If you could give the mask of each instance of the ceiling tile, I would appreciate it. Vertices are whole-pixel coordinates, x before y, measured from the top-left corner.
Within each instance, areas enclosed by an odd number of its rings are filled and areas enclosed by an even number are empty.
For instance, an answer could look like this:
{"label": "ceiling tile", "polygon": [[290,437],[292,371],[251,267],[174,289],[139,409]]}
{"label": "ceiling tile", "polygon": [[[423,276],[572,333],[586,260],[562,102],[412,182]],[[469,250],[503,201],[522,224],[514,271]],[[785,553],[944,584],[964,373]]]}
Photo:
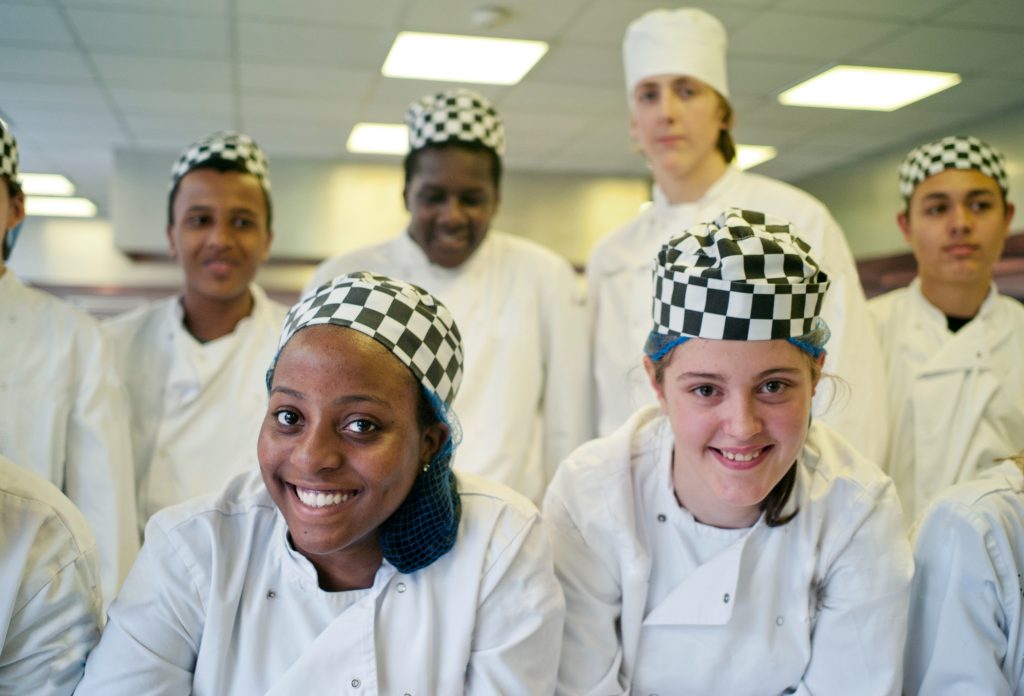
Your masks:
{"label": "ceiling tile", "polygon": [[63,111],[78,111],[105,114],[110,114],[109,105],[103,95],[92,87],[87,85],[60,84],[44,83],[36,81],[11,81],[0,78],[0,92],[3,96],[4,108],[19,108],[36,111],[46,110]]}
{"label": "ceiling tile", "polygon": [[0,45],[0,80],[11,78],[16,79],[42,79],[49,82],[78,84],[91,83],[92,75],[83,62],[79,52],[72,50],[59,50],[22,46]]}
{"label": "ceiling tile", "polygon": [[436,2],[412,2],[403,19],[403,27],[408,30],[525,39],[550,40],[558,37],[564,28],[571,23],[587,0],[508,0],[499,4],[509,12],[508,17],[492,27],[481,27],[474,23],[472,16],[474,9],[481,7],[481,3],[476,0],[440,0]]}
{"label": "ceiling tile", "polygon": [[166,55],[182,55],[194,58],[228,58],[229,40],[228,24],[225,18],[211,17],[198,20],[194,16],[103,10],[70,9],[69,14],[75,28],[91,52],[129,53],[155,56]]}
{"label": "ceiling tile", "polygon": [[1019,46],[1019,32],[1013,31],[1024,28],[1024,9],[1019,0],[962,0],[949,6],[948,10],[936,18],[939,23],[956,26],[984,27],[1009,34],[1005,39]]}
{"label": "ceiling tile", "polygon": [[730,37],[730,54],[737,58],[753,58],[770,57],[818,60],[824,66],[840,57],[853,54],[895,31],[892,25],[885,22],[860,19],[845,19],[841,21],[820,16],[792,14],[775,11],[763,14],[753,21],[744,25]]}
{"label": "ceiling tile", "polygon": [[933,16],[950,5],[950,0],[862,0],[838,3],[834,0],[781,0],[775,8],[779,10],[796,10],[840,18],[847,17],[886,18],[900,20],[920,19]]}
{"label": "ceiling tile", "polygon": [[1020,56],[1018,41],[994,40],[991,32],[977,29],[919,26],[857,57],[862,64],[869,65],[958,72],[962,73],[981,68],[996,61]]}
{"label": "ceiling tile", "polygon": [[340,67],[304,66],[300,69],[286,65],[245,61],[240,66],[240,76],[242,89],[248,94],[257,95],[266,94],[320,96],[331,94],[347,99],[363,101],[376,78],[370,71],[349,69]]}
{"label": "ceiling tile", "polygon": [[729,59],[727,64],[729,88],[733,103],[738,108],[737,99],[769,97],[774,98],[782,91],[820,71],[821,63],[811,60],[777,59],[754,59],[734,56]]}
{"label": "ceiling tile", "polygon": [[[647,11],[664,8],[667,3],[662,0],[642,0],[630,2],[619,0],[594,0],[570,26],[563,37],[566,41],[598,43],[615,47],[616,52],[620,52],[624,34],[629,24]],[[690,6],[702,7],[720,20],[730,35],[738,27],[760,14],[762,8],[771,4],[777,0],[740,0],[733,2],[726,1],[714,3],[705,2],[685,3]]]}
{"label": "ceiling tile", "polygon": [[629,118],[624,89],[618,86],[614,87],[591,86],[576,84],[564,84],[529,81],[512,87],[501,101],[499,108],[516,110],[537,109],[553,110],[560,113],[587,116],[597,114],[620,114],[623,119]]}
{"label": "ceiling tile", "polygon": [[573,83],[614,88],[624,86],[624,76],[621,60],[621,55],[618,49],[605,46],[563,42],[553,46],[549,52],[532,70],[527,79],[553,83]]}
{"label": "ceiling tile", "polygon": [[92,56],[105,83],[110,86],[127,87],[158,86],[162,88],[187,88],[197,90],[229,90],[232,80],[231,63],[227,60],[117,55],[96,53]]}
{"label": "ceiling tile", "polygon": [[338,2],[338,0],[290,0],[286,3],[279,0],[245,0],[238,4],[238,14],[244,19],[275,19],[296,20],[321,24],[335,24],[353,27],[369,27],[389,29],[396,29],[404,7],[407,3],[403,0],[375,0],[371,2]]}
{"label": "ceiling tile", "polygon": [[212,16],[223,17],[228,14],[229,0],[60,0],[61,4],[71,8],[80,9],[125,10],[135,12],[156,12],[162,14],[183,14],[197,16]]}
{"label": "ceiling tile", "polygon": [[254,21],[242,20],[239,30],[241,59],[285,65],[314,65],[353,68],[367,68],[379,70],[394,38],[394,32],[378,30],[350,29],[306,23]]}
{"label": "ceiling tile", "polygon": [[304,124],[317,124],[327,126],[344,121],[351,121],[358,117],[358,107],[341,98],[318,98],[294,97],[284,100],[272,96],[256,95],[247,95],[242,97],[242,114],[244,122],[257,121],[265,121],[291,123],[298,136]]}
{"label": "ceiling tile", "polygon": [[222,129],[231,127],[234,116],[233,100],[230,94],[222,91],[196,90],[114,87],[111,92],[120,110],[127,115],[159,116],[173,117],[187,121],[194,116],[206,119],[214,118],[223,122]]}

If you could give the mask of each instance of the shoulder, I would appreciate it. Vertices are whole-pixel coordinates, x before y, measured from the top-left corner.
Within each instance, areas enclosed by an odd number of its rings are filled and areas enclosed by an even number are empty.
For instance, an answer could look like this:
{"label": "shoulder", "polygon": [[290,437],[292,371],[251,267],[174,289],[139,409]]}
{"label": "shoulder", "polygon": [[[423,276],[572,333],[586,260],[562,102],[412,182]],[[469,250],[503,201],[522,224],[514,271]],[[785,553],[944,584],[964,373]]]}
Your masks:
{"label": "shoulder", "polygon": [[621,263],[620,259],[630,254],[635,248],[637,234],[648,222],[649,218],[654,215],[654,204],[641,213],[614,230],[599,240],[592,252],[587,265],[588,276],[603,275],[617,268]]}
{"label": "shoulder", "polygon": [[841,435],[820,421],[815,421],[810,430],[800,458],[800,468],[806,478],[806,495],[812,498],[828,498],[832,513],[845,514],[839,510],[855,507],[872,508],[884,499],[890,502],[897,502],[891,479],[874,463],[865,457]]}
{"label": "shoulder", "polygon": [[889,319],[897,310],[905,309],[908,302],[910,289],[905,287],[896,289],[872,298],[868,300],[868,307],[869,311],[876,321],[883,322]]}
{"label": "shoulder", "polygon": [[999,530],[1006,526],[1017,528],[1024,526],[1024,475],[1014,462],[1005,462],[988,470],[979,478],[954,485],[943,491],[933,502],[922,517],[920,530],[937,525],[943,529],[955,520],[971,525],[981,534],[991,530]]}
{"label": "shoulder", "polygon": [[326,259],[317,267],[307,287],[307,291],[326,282],[338,276],[357,271],[386,272],[393,262],[393,256],[392,252],[398,241],[398,237],[355,249]]}
{"label": "shoulder", "polygon": [[494,230],[488,232],[488,236],[499,251],[499,258],[504,262],[513,259],[522,263],[535,264],[543,264],[547,266],[571,271],[571,266],[566,259],[544,246],[530,239],[498,231]]}
{"label": "shoulder", "polygon": [[751,172],[739,172],[738,183],[759,200],[774,202],[781,211],[787,209],[806,214],[820,214],[829,215],[826,206],[818,199],[804,190],[782,181]]}
{"label": "shoulder", "polygon": [[117,341],[129,340],[163,325],[172,309],[174,303],[178,301],[177,294],[169,297],[150,302],[104,321],[103,325],[107,334]]}
{"label": "shoulder", "polygon": [[995,299],[995,304],[999,311],[1005,314],[1009,318],[1017,322],[1024,324],[1024,304],[1012,297],[1002,294],[998,294]]}
{"label": "shoulder", "polygon": [[4,529],[19,529],[23,532],[31,527],[37,529],[51,522],[58,535],[66,539],[70,548],[78,556],[95,546],[89,526],[81,512],[64,494],[51,483],[0,455],[0,510],[5,518],[14,518],[18,520],[7,519],[12,525],[5,524]]}

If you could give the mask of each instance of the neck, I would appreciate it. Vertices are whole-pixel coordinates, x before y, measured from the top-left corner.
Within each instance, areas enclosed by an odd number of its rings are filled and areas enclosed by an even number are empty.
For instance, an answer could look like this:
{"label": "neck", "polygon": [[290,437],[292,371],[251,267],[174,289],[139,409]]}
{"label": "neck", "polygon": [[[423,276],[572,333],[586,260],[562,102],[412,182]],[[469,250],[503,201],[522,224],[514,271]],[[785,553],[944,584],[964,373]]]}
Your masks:
{"label": "neck", "polygon": [[703,488],[697,477],[687,477],[685,465],[678,461],[678,454],[673,454],[673,488],[677,502],[702,524],[725,529],[738,529],[750,527],[755,524],[761,515],[760,505],[739,507],[713,501],[711,492]]}
{"label": "neck", "polygon": [[337,556],[308,558],[317,570],[319,587],[324,591],[333,592],[356,590],[372,587],[377,573],[384,561],[379,545],[375,543],[370,553],[348,554]]}
{"label": "neck", "polygon": [[947,316],[966,319],[976,316],[988,294],[990,290],[990,281],[972,286],[951,285],[931,282],[926,277],[920,277],[920,285],[921,291],[926,300]]}
{"label": "neck", "polygon": [[252,294],[248,291],[239,297],[228,301],[213,300],[195,295],[186,291],[181,300],[184,312],[184,326],[194,338],[202,342],[215,340],[233,332],[239,322],[250,314],[254,305]]}
{"label": "neck", "polygon": [[684,173],[679,173],[672,171],[655,171],[655,180],[671,205],[693,202],[700,199],[707,193],[708,189],[726,173],[728,165],[716,150],[707,162]]}

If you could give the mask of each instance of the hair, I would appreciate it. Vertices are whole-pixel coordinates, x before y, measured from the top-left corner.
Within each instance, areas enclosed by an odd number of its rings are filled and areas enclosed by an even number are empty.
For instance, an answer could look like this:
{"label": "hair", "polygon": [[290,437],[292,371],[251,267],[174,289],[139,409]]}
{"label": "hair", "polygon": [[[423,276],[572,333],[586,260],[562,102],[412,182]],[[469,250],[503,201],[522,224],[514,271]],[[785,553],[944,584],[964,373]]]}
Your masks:
{"label": "hair", "polygon": [[3,178],[6,183],[9,197],[13,198],[22,194],[23,192],[19,183],[7,175],[3,175]]}
{"label": "hair", "polygon": [[442,143],[432,143],[408,152],[403,160],[404,178],[404,186],[408,188],[417,170],[417,162],[420,154],[428,150],[439,150],[451,147],[461,148],[470,151],[484,153],[489,156],[491,163],[491,177],[495,190],[499,190],[503,171],[501,158],[494,149],[476,141],[464,141],[452,139]]}
{"label": "hair", "polygon": [[[785,525],[793,519],[800,510],[796,507],[788,514],[784,513],[795,485],[797,472],[795,461],[784,475],[761,502],[759,507],[765,516],[765,524],[770,527],[777,527]],[[821,368],[817,359],[800,346],[793,344],[806,359],[812,376],[812,381],[816,383],[822,376]],[[653,361],[655,378],[659,385],[663,384],[665,371],[669,362],[669,358],[676,348],[672,348],[667,354],[657,361]]]}
{"label": "hair", "polygon": [[[174,205],[181,181],[190,173],[197,170],[208,169],[223,173],[229,173],[252,174],[240,160],[230,160],[218,158],[211,158],[196,165],[175,181],[169,194],[167,211],[168,219],[168,226],[174,226]],[[272,203],[268,190],[261,184],[261,188],[266,206],[267,220],[268,231],[272,226]]]}
{"label": "hair", "polygon": [[731,124],[734,114],[733,108],[729,102],[725,97],[715,90],[715,94],[719,102],[719,106],[722,116],[722,123],[727,125],[720,129],[716,147],[723,157],[726,163],[732,162],[736,156],[736,145],[731,130]]}

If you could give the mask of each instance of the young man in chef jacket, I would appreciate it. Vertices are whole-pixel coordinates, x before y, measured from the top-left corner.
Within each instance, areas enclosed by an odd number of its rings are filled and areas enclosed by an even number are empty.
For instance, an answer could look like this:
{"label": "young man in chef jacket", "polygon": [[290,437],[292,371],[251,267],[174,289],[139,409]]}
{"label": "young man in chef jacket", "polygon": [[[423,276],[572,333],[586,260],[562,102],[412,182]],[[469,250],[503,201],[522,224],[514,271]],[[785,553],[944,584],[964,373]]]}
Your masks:
{"label": "young man in chef jacket", "polygon": [[1000,259],[1015,211],[1009,200],[1005,156],[977,138],[953,136],[927,143],[911,151],[900,166],[899,178],[904,205],[896,220],[914,255],[919,272],[910,285],[870,301],[887,362],[889,407],[894,423],[886,460],[910,521],[923,511],[936,492],[952,484],[974,478],[1001,456],[1024,448],[1024,305],[1000,293],[993,280],[993,268]]}

